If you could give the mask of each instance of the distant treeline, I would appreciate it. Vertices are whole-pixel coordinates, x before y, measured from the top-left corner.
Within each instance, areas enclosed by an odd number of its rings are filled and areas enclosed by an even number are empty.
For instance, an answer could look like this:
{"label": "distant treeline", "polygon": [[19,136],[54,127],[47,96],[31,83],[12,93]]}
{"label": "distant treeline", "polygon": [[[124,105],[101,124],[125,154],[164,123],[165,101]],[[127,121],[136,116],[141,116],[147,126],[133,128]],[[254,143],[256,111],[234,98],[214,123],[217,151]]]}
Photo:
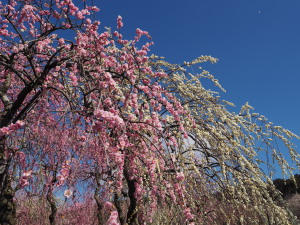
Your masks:
{"label": "distant treeline", "polygon": [[283,197],[283,198],[287,198],[297,193],[300,194],[300,174],[295,174],[294,177],[294,181],[292,177],[289,179],[285,180],[280,178],[273,180],[273,182],[277,189],[282,193]]}

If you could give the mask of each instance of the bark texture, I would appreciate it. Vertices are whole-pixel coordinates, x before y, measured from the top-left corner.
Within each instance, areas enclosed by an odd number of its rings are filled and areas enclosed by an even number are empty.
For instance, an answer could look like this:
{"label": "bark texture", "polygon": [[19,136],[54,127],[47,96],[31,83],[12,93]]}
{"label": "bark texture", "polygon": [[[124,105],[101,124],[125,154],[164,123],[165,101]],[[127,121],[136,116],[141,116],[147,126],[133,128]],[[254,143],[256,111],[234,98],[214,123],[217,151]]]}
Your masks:
{"label": "bark texture", "polygon": [[133,224],[132,225],[138,224],[137,217],[137,202],[134,196],[135,190],[135,184],[134,186],[135,181],[129,179],[129,173],[126,167],[124,170],[124,175],[127,182],[128,188],[128,196],[130,200],[130,204],[128,209],[127,218],[127,222],[129,225]]}
{"label": "bark texture", "polygon": [[0,224],[3,225],[15,225],[16,223],[16,207],[14,201],[14,191],[11,185],[11,181],[10,176],[8,171],[10,163],[10,159],[6,156],[4,144],[5,140],[3,139],[2,138],[0,145]]}

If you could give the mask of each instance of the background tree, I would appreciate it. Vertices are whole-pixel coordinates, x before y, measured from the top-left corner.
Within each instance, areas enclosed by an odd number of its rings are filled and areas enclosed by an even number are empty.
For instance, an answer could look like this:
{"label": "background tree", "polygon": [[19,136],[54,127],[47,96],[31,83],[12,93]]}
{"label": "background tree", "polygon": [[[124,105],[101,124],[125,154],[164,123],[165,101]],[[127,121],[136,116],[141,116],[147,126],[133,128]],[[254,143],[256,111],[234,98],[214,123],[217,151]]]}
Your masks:
{"label": "background tree", "polygon": [[[121,16],[117,18],[117,31],[98,32],[99,21],[92,21],[89,15],[98,9],[84,1],[78,1],[79,8],[71,0],[55,1],[50,0],[42,1],[11,0],[0,4],[1,19],[0,40],[1,112],[0,125],[1,138],[0,161],[0,221],[4,224],[16,224],[15,192],[26,191],[22,199],[28,199],[35,189],[42,188],[44,196],[39,199],[47,208],[49,224],[71,221],[64,216],[76,211],[85,204],[82,196],[86,196],[86,202],[91,208],[84,211],[93,218],[87,218],[76,223],[123,224],[155,223],[202,224],[210,223],[255,224],[296,223],[295,219],[285,206],[272,196],[275,190],[269,176],[260,169],[262,162],[258,153],[263,151],[279,163],[284,173],[292,169],[278,151],[276,143],[280,141],[285,145],[298,168],[300,155],[294,150],[290,138],[300,138],[282,127],[274,126],[264,117],[251,112],[251,107],[247,103],[238,114],[228,110],[231,103],[221,100],[217,93],[204,88],[201,81],[207,78],[221,88],[217,80],[206,71],[195,66],[200,63],[209,61],[215,63],[216,59],[209,56],[202,56],[191,62],[186,62],[181,65],[173,65],[154,55],[149,56],[151,38],[147,32],[137,29],[133,40],[124,39],[121,33],[123,24]],[[63,198],[63,193],[70,205],[64,204],[59,199]],[[142,36],[150,40],[144,44],[139,43]],[[190,73],[190,68],[199,72]],[[89,196],[91,189],[94,196]]]}

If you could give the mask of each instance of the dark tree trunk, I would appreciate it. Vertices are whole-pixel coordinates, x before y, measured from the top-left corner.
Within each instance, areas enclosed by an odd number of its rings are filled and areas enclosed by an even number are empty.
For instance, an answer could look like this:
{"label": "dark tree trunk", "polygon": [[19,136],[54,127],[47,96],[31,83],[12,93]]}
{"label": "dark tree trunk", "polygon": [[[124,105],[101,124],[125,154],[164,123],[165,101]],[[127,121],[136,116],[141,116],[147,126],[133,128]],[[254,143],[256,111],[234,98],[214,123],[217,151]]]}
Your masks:
{"label": "dark tree trunk", "polygon": [[135,187],[134,185],[135,181],[129,179],[129,174],[127,168],[125,168],[124,171],[124,175],[127,182],[128,188],[128,196],[130,200],[130,202],[127,215],[127,223],[130,225],[138,224],[137,219],[137,204],[136,200],[134,196],[135,191]]}
{"label": "dark tree trunk", "polygon": [[55,225],[56,224],[55,221],[56,214],[57,210],[56,205],[53,199],[50,201],[51,210],[51,214],[49,216],[49,220],[51,225]]}
{"label": "dark tree trunk", "polygon": [[101,201],[98,195],[98,190],[99,192],[98,188],[96,188],[94,196],[95,202],[96,200],[97,208],[97,213],[98,223],[99,225],[103,225],[105,222],[102,215],[103,205],[103,201]]}
{"label": "dark tree trunk", "polygon": [[[120,223],[121,225],[125,225],[127,222],[128,205],[129,205],[127,200],[128,200],[127,196],[123,196],[125,195],[122,193],[123,194],[119,194],[115,193],[114,202],[114,204],[118,212]],[[125,194],[127,195],[127,193]]]}
{"label": "dark tree trunk", "polygon": [[4,144],[5,140],[3,137],[1,141],[0,139],[0,224],[3,225],[15,225],[16,223],[16,209],[15,204],[13,200],[15,192],[12,187],[11,184],[11,179],[9,173],[10,158],[6,155],[5,150]]}
{"label": "dark tree trunk", "polygon": [[97,214],[98,224],[100,225],[104,225],[106,221],[107,218],[104,218],[103,211],[103,209],[104,201],[100,198],[99,193],[101,189],[100,178],[101,176],[98,170],[95,171],[95,176],[96,186],[97,184],[94,194],[94,198],[96,202],[97,206]]}
{"label": "dark tree trunk", "polygon": [[49,202],[51,211],[50,212],[49,219],[50,225],[55,225],[56,223],[55,224],[55,219],[57,211],[57,209],[55,201],[53,197],[53,193],[52,191],[53,187],[51,185],[50,189],[47,194],[47,201]]}

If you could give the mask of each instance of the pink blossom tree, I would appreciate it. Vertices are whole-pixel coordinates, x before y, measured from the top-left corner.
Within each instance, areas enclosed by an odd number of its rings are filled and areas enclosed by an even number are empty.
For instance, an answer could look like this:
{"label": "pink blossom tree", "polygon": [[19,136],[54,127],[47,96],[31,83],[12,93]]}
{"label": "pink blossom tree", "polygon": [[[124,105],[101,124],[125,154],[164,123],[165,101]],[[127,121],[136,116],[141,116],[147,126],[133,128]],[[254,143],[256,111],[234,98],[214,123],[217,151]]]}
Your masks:
{"label": "pink blossom tree", "polygon": [[[274,140],[282,141],[298,167],[299,154],[294,150],[290,138],[300,138],[284,128],[274,126],[264,117],[251,112],[251,107],[247,103],[238,114],[228,111],[229,102],[220,100],[216,93],[202,87],[201,79],[209,79],[222,89],[217,80],[205,70],[198,69],[199,73],[190,73],[188,69],[202,62],[217,62],[214,57],[202,56],[191,62],[175,65],[168,63],[158,56],[148,56],[152,42],[148,32],[136,28],[136,36],[131,40],[124,39],[121,32],[123,26],[122,17],[117,17],[117,31],[99,31],[100,21],[92,21],[90,15],[100,10],[86,1],[79,2],[77,7],[72,0],[47,0],[43,1],[21,0],[11,0],[0,3],[0,96],[1,100],[0,135],[0,221],[4,224],[16,224],[16,213],[15,194],[25,190],[28,194],[41,193],[39,198],[45,198],[49,209],[49,224],[56,224],[63,212],[67,215],[67,208],[60,211],[57,199],[62,191],[66,199],[76,199],[76,192],[84,192],[84,184],[93,192],[96,222],[100,224],[176,223],[181,224],[213,223],[222,218],[223,222],[242,223],[256,222],[262,224],[268,221],[294,221],[285,206],[280,205],[270,192],[275,193],[269,176],[260,170],[260,160],[256,151],[265,151],[281,165],[284,173],[288,165],[276,148]],[[80,203],[74,203],[71,211],[76,209]],[[149,41],[141,45],[141,37]]]}

